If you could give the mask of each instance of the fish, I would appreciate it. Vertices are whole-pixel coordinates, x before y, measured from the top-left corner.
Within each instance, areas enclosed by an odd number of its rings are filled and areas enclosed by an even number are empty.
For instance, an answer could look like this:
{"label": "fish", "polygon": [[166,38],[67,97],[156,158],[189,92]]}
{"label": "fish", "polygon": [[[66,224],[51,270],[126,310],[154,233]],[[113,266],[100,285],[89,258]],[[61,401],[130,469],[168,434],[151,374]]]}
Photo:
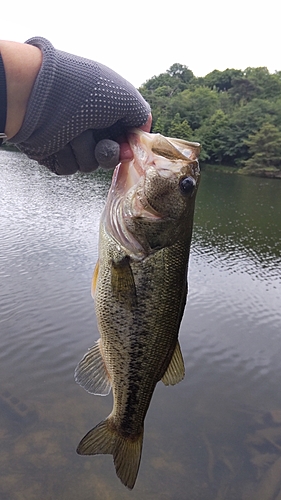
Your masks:
{"label": "fish", "polygon": [[187,291],[187,274],[194,215],[195,200],[200,178],[199,160],[200,144],[134,129],[128,134],[128,141],[133,153],[133,160],[120,163],[115,168],[105,207],[100,220],[98,261],[95,268],[92,281],[92,292],[100,338],[86,353],[75,370],[75,381],[90,393],[98,395],[106,395],[113,390],[113,409],[109,416],[87,433],[78,445],[77,453],[81,455],[109,454],[113,455],[116,474],[124,485],[130,489],[134,487],[140,464],[144,431],[144,421],[156,384],[161,380],[166,385],[175,385],[184,378],[185,371],[183,358],[178,339],[180,325],[186,303]]}

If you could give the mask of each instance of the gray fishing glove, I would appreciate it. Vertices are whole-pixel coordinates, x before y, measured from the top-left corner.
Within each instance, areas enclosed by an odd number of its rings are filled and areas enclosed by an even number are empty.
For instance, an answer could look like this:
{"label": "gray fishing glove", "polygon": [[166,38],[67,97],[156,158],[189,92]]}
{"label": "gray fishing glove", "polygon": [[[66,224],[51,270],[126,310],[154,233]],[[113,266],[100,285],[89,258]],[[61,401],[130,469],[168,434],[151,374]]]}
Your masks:
{"label": "gray fishing glove", "polygon": [[[19,149],[33,159],[46,166],[53,172],[60,174],[72,174],[78,170],[85,172],[93,171],[100,165],[105,168],[112,168],[118,163],[119,147],[115,142],[118,137],[125,135],[128,128],[141,126],[146,123],[150,112],[149,106],[136,89],[128,82],[116,73],[105,66],[96,62],[60,51],[55,49],[49,41],[40,37],[29,39],[26,43],[36,46],[43,52],[43,63],[33,87],[23,125],[19,131],[9,142],[16,144]],[[97,143],[104,139],[110,139],[97,147],[96,156],[95,151]]]}

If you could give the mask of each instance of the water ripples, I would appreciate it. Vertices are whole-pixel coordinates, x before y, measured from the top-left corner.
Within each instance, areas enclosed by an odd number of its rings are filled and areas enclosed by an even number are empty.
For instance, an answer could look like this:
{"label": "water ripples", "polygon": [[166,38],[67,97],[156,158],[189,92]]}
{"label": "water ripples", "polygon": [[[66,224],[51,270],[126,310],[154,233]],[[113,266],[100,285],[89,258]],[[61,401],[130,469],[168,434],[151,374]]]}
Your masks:
{"label": "water ripples", "polygon": [[[162,439],[169,450],[168,470],[181,459],[186,467],[196,462],[199,422],[201,434],[205,421],[207,430],[220,434],[222,423],[228,434],[228,423],[233,417],[233,408],[227,409],[232,401],[236,409],[250,402],[254,407],[277,408],[281,374],[281,312],[280,282],[281,272],[280,183],[249,179],[234,179],[204,172],[199,192],[189,270],[189,296],[180,331],[180,341],[186,365],[186,378],[181,384],[169,390],[159,383],[154,397],[158,404],[151,406],[148,417],[154,450],[150,450],[150,440],[146,441],[148,459],[163,446]],[[73,375],[76,364],[98,336],[93,303],[90,293],[91,278],[97,257],[97,245],[99,218],[110,182],[108,174],[76,175],[69,178],[56,177],[19,154],[0,151],[1,176],[0,217],[0,372],[3,388],[23,399],[27,405],[33,402],[42,419],[39,424],[45,433],[48,428],[51,443],[56,445],[62,458],[68,457],[68,469],[78,485],[82,476],[73,451],[78,441],[77,421],[81,430],[92,424],[94,412],[111,403],[89,398],[74,382]],[[11,468],[17,467],[31,484],[32,478],[25,458],[19,463],[16,451],[9,445],[5,459]],[[102,480],[106,485],[110,474],[95,462],[94,482]],[[128,498],[120,485],[120,496],[112,470],[112,498]],[[175,446],[170,430],[175,427],[175,420],[183,422],[175,428],[183,449],[179,460],[180,446]],[[176,468],[173,474],[180,490],[186,492],[186,473],[177,477]],[[52,477],[61,483],[61,473],[51,468],[50,460],[46,458]],[[67,435],[67,449],[64,444],[65,430],[74,428],[71,447]],[[188,457],[185,444],[194,434],[196,439]],[[78,498],[68,488],[68,481],[63,481],[63,490],[69,493],[68,498]],[[143,459],[143,467],[149,469],[146,478],[150,473],[150,461]],[[157,426],[160,418],[169,430]],[[174,494],[167,483],[167,498]],[[228,440],[227,445],[232,451],[236,445]],[[158,469],[161,482],[167,476]],[[32,433],[27,438],[29,444],[35,440]],[[202,461],[200,456],[197,464],[200,470]],[[59,426],[53,435],[54,422]],[[89,473],[86,469],[81,485]],[[92,472],[92,460],[87,465]],[[240,434],[248,430],[238,428]],[[159,404],[163,409],[159,417]]]}
{"label": "water ripples", "polygon": [[[0,274],[2,289],[0,293],[1,307],[0,322],[10,334],[3,339],[2,358],[7,350],[16,357],[14,343],[21,344],[16,361],[32,345],[32,356],[38,356],[39,366],[44,366],[42,359],[48,349],[53,357],[56,351],[62,354],[56,365],[58,371],[65,364],[66,358],[62,353],[72,346],[79,350],[79,333],[83,330],[83,338],[86,347],[92,344],[97,334],[90,291],[91,278],[97,256],[97,245],[99,218],[105,199],[110,180],[105,174],[86,176],[77,175],[69,178],[58,178],[17,154],[3,153],[6,164],[2,166],[3,183],[2,188],[0,220],[1,241]],[[267,241],[251,214],[245,210],[238,212],[230,191],[227,186],[228,205],[215,197],[216,177],[210,177],[203,183],[198,205],[190,263],[189,282],[190,290],[188,303],[181,326],[184,350],[196,360],[201,356],[210,360],[216,365],[239,364],[252,349],[252,341],[257,352],[266,352],[267,360],[280,336],[280,290],[281,276],[280,241],[273,236],[279,232],[273,221],[273,233]],[[47,347],[42,340],[53,343],[54,349]]]}
{"label": "water ripples", "polygon": [[[86,178],[78,175],[70,178],[57,178],[26,159],[23,155],[14,153],[1,153],[1,174],[3,181],[1,188],[0,211],[0,238],[1,242],[0,263],[0,306],[1,344],[0,357],[3,370],[5,361],[12,359],[14,364],[13,375],[23,370],[21,377],[22,382],[29,376],[25,367],[33,366],[34,379],[38,385],[51,373],[67,372],[69,368],[73,371],[75,366],[74,356],[79,349],[80,335],[82,344],[91,336],[94,342],[95,323],[92,300],[90,296],[90,282],[97,256],[97,243],[99,219],[110,180],[103,174]],[[70,351],[74,343],[77,351]]]}

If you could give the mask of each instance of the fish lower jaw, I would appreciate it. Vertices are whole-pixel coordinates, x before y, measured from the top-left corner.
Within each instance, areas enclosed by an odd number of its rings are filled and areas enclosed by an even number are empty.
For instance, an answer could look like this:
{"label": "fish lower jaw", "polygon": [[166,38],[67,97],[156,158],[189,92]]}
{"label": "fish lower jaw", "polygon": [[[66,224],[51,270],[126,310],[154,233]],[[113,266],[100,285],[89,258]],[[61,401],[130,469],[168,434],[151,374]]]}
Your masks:
{"label": "fish lower jaw", "polygon": [[126,219],[130,219],[134,216],[126,211],[125,211],[120,199],[116,200],[115,199],[114,208],[109,214],[109,217],[104,217],[103,223],[105,231],[109,238],[112,238],[114,242],[114,246],[117,248],[118,252],[123,253],[127,255],[131,258],[135,260],[141,260],[146,257],[146,253],[143,247],[130,231],[127,229]]}

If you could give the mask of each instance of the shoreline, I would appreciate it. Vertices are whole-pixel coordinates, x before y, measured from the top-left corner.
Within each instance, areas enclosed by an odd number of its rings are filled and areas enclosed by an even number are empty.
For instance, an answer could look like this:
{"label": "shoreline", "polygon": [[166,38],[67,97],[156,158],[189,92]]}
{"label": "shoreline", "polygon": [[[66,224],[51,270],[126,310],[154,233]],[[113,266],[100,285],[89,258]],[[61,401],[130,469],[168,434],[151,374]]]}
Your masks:
{"label": "shoreline", "polygon": [[[207,171],[220,172],[232,175],[240,175],[256,177],[264,178],[279,179],[281,180],[281,169],[279,170],[274,167],[270,167],[262,169],[256,169],[254,170],[246,168],[241,168],[229,166],[209,164],[210,163],[200,162],[199,158],[200,167],[202,171],[206,170]],[[15,146],[11,144],[6,144],[1,147],[2,151],[8,151],[20,153],[22,152]]]}
{"label": "shoreline", "polygon": [[281,180],[281,170],[279,170],[274,167],[254,170],[246,168],[239,168],[230,166],[216,165],[201,162],[201,171],[207,170],[205,171],[221,172],[226,173],[232,175],[240,175],[256,177],[264,178],[279,179]]}

